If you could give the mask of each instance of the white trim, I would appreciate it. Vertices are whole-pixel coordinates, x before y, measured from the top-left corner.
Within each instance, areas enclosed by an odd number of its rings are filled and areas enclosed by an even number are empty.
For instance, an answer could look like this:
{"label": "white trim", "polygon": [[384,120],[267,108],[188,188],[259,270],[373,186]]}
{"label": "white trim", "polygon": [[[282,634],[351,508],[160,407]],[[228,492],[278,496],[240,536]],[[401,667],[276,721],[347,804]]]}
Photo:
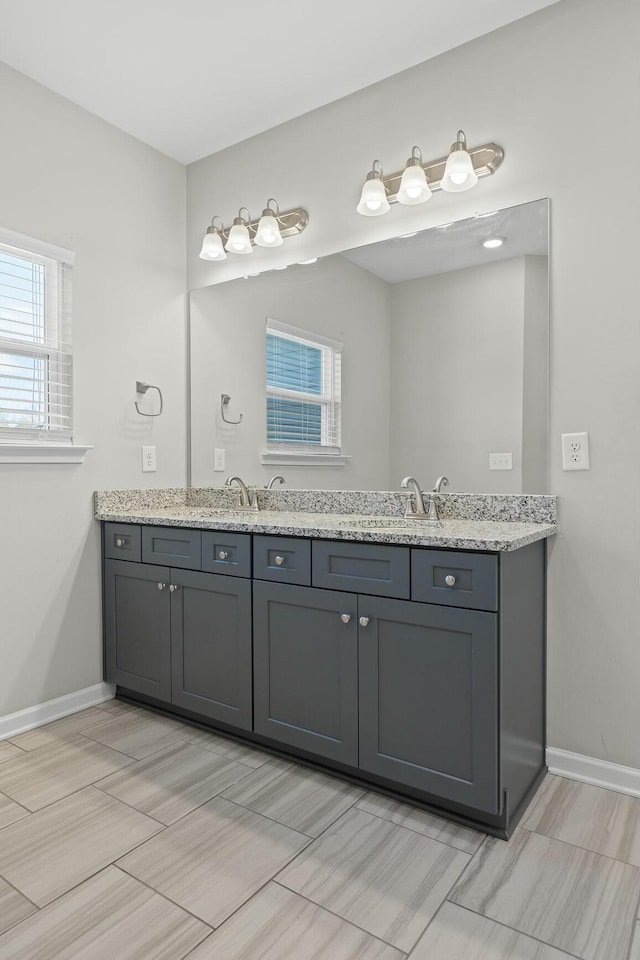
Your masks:
{"label": "white trim", "polygon": [[303,343],[313,346],[323,345],[341,352],[344,348],[343,342],[331,339],[315,332],[304,329],[267,317],[267,333],[271,330],[282,333]]}
{"label": "white trim", "polygon": [[0,242],[26,252],[54,259],[72,266],[75,260],[75,252],[57,245],[0,227]]}
{"label": "white trim", "polygon": [[76,464],[84,462],[88,451],[94,448],[90,445],[86,446],[73,444],[56,444],[44,441],[31,443],[6,443],[0,440],[0,464]]}
{"label": "white trim", "polygon": [[316,454],[264,452],[260,455],[261,464],[266,465],[281,465],[323,467],[342,467],[346,465],[352,456],[343,455],[327,454],[322,455]]}
{"label": "white trim", "polygon": [[630,767],[582,755],[556,748],[547,748],[546,755],[547,764],[550,773],[636,797],[640,797],[640,769]]}
{"label": "white trim", "polygon": [[0,718],[0,741],[50,722],[115,698],[115,685],[104,683],[100,683],[45,702]]}

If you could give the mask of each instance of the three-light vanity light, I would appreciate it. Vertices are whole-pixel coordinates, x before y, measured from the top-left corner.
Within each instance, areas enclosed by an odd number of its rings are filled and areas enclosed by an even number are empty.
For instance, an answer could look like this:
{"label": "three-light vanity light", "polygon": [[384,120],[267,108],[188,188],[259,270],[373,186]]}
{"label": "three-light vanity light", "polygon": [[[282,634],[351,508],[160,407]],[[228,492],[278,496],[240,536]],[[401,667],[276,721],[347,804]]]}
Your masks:
{"label": "three-light vanity light", "polygon": [[504,150],[494,142],[468,150],[465,133],[459,129],[455,142],[451,146],[448,157],[424,163],[419,147],[414,146],[403,170],[385,177],[381,161],[375,160],[363,186],[357,211],[364,216],[379,216],[388,212],[391,204],[395,202],[405,205],[416,205],[428,201],[434,191],[463,192],[475,186],[480,178],[493,174],[503,161]]}
{"label": "three-light vanity light", "polygon": [[199,255],[201,259],[211,261],[221,261],[226,259],[228,253],[243,255],[252,254],[254,245],[265,248],[277,247],[283,244],[285,238],[301,233],[308,223],[308,214],[300,207],[281,213],[275,200],[270,198],[260,218],[253,221],[247,207],[241,207],[230,228],[226,228],[220,216],[214,216],[205,234]]}

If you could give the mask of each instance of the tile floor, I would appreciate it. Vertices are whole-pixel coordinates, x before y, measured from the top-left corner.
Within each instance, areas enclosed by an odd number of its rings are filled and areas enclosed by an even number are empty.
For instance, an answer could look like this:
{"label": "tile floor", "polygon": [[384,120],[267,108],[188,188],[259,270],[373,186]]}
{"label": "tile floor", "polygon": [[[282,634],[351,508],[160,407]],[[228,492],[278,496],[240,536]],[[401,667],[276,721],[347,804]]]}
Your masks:
{"label": "tile floor", "polygon": [[0,958],[9,960],[323,960],[640,960],[640,800],[556,777],[547,777],[510,842],[495,840],[413,808],[151,712],[112,701],[0,743]]}

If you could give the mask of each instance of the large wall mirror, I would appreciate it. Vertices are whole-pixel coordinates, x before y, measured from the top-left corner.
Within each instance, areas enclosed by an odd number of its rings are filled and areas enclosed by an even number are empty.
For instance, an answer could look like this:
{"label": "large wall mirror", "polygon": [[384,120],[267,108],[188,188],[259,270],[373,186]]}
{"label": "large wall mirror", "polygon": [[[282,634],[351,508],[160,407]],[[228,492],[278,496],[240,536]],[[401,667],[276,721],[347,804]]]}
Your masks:
{"label": "large wall mirror", "polygon": [[[190,296],[190,409],[191,483],[196,486],[218,485],[231,473],[260,486],[274,473],[283,474],[289,486],[302,488],[397,489],[402,476],[413,474],[428,490],[439,475],[446,474],[452,491],[496,493],[546,493],[548,481],[549,202],[545,199],[334,254],[318,260],[194,290]],[[273,337],[280,334],[291,341],[283,356],[314,368],[293,386],[307,393],[300,400],[285,391],[279,407],[267,394],[268,341],[267,320],[270,324],[269,363],[273,378]],[[323,379],[313,365],[316,350],[328,344],[334,371],[339,358],[338,432],[322,450],[326,405],[319,414]],[[315,424],[302,448],[297,426],[303,413]],[[214,450],[225,450],[224,471],[215,473]],[[287,387],[287,380],[272,380],[271,385]],[[221,394],[232,398],[221,407]]]}

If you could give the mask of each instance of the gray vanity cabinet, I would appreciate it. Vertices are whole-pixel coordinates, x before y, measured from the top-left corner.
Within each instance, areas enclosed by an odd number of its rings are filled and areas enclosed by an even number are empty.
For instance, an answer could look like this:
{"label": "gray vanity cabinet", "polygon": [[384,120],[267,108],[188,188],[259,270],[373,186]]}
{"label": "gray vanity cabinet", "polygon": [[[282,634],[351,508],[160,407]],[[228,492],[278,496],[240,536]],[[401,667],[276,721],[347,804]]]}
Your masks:
{"label": "gray vanity cabinet", "polygon": [[169,570],[164,567],[120,560],[105,559],[105,657],[106,679],[130,690],[168,703],[171,699],[171,659]]}
{"label": "gray vanity cabinet", "polygon": [[499,810],[498,780],[498,690],[497,617],[492,613],[365,596],[359,596],[359,615],[364,618],[359,631],[359,653],[360,769],[428,793],[495,814]]}
{"label": "gray vanity cabinet", "polygon": [[358,693],[357,598],[352,594],[271,582],[254,581],[254,730],[269,738],[329,759],[357,767],[358,757]]}
{"label": "gray vanity cabinet", "polygon": [[252,728],[252,652],[251,629],[251,582],[234,576],[226,576],[180,570],[171,570],[171,581],[176,588],[171,597],[172,703],[207,717],[247,730]]}

